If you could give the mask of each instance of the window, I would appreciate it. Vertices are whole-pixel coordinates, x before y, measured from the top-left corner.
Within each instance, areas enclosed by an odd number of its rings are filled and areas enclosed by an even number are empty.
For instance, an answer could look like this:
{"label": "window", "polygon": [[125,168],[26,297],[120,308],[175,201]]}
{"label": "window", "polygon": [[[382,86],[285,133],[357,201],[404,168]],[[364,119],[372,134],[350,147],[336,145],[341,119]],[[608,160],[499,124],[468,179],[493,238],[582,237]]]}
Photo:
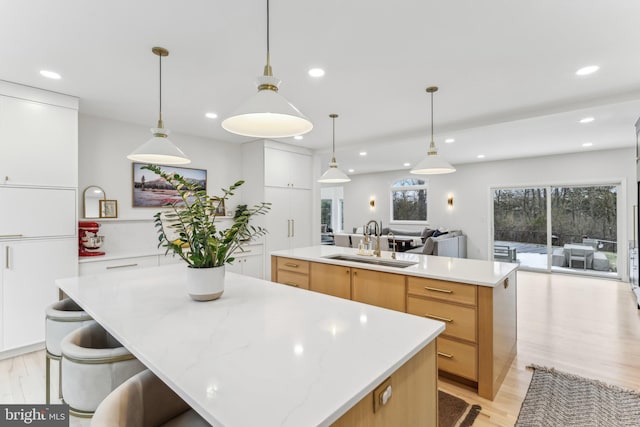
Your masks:
{"label": "window", "polygon": [[320,191],[321,193],[320,208],[321,224],[325,224],[334,232],[341,232],[344,228],[344,220],[343,209],[344,199],[342,186],[338,186],[334,187],[322,187]]}
{"label": "window", "polygon": [[414,178],[407,178],[394,182],[391,187],[391,221],[396,222],[427,222],[427,186],[426,181]]}

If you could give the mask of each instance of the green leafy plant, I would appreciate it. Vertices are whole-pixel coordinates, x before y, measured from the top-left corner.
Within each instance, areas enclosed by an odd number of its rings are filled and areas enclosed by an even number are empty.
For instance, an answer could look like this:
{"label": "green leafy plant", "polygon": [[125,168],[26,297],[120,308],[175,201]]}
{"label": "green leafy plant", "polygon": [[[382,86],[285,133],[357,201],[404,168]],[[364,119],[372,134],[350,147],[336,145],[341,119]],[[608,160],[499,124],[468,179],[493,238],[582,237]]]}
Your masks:
{"label": "green leafy plant", "polygon": [[146,165],[141,168],[150,170],[161,177],[176,188],[181,200],[164,205],[170,209],[154,214],[154,221],[158,234],[159,242],[158,247],[166,247],[166,253],[172,252],[182,258],[193,268],[205,268],[218,267],[234,261],[233,254],[236,250],[241,250],[240,241],[265,235],[267,230],[258,226],[252,226],[249,222],[252,217],[266,214],[272,204],[264,202],[249,208],[245,205],[243,210],[235,215],[231,227],[224,229],[218,229],[217,215],[215,213],[219,204],[229,199],[237,188],[245,183],[241,179],[226,189],[222,188],[223,196],[213,198],[207,195],[205,190],[176,173],[172,174],[165,172],[155,165]]}

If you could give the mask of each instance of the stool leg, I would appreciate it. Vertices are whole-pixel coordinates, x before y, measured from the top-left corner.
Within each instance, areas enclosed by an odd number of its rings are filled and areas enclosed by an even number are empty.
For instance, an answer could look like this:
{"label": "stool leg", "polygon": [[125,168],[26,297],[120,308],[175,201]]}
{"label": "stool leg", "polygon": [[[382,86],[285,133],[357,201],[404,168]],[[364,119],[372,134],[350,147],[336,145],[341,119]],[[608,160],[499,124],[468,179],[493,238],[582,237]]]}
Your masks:
{"label": "stool leg", "polygon": [[62,372],[61,374],[62,366],[62,358],[60,358],[59,361],[59,366],[58,387],[58,398],[61,399],[62,399],[62,391],[61,380]]}
{"label": "stool leg", "polygon": [[46,404],[50,404],[50,359],[48,354],[47,352],[45,356],[46,358]]}

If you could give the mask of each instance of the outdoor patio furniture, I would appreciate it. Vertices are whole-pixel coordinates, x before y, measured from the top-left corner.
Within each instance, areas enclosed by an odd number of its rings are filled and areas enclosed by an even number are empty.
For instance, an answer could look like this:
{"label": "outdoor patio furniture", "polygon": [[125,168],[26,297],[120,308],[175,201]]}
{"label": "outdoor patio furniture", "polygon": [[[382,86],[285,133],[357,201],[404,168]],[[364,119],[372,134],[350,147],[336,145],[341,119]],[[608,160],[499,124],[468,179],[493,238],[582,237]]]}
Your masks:
{"label": "outdoor patio furniture", "polygon": [[494,260],[499,261],[516,262],[516,249],[511,247],[507,245],[494,245]]}
{"label": "outdoor patio furniture", "polygon": [[552,266],[561,267],[566,267],[567,265],[567,258],[565,254],[565,250],[562,248],[554,248],[552,254]]}
{"label": "outdoor patio furniture", "polygon": [[569,268],[574,268],[573,264],[577,261],[582,263],[583,269],[592,268],[593,256],[595,249],[591,246],[576,244],[567,244],[563,246],[568,257],[568,264]]}
{"label": "outdoor patio furniture", "polygon": [[592,265],[594,270],[601,271],[609,271],[610,269],[610,263],[608,259],[604,253],[599,252],[595,252],[593,255],[593,260]]}

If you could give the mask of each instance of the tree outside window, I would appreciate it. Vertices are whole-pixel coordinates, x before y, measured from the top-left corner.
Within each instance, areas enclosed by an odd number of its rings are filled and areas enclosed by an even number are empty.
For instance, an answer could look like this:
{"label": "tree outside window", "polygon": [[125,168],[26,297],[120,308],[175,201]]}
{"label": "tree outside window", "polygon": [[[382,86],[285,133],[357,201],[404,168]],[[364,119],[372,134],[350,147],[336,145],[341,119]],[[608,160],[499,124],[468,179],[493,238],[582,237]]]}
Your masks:
{"label": "tree outside window", "polygon": [[391,221],[427,222],[427,185],[424,180],[413,178],[407,178],[394,182],[391,188]]}

